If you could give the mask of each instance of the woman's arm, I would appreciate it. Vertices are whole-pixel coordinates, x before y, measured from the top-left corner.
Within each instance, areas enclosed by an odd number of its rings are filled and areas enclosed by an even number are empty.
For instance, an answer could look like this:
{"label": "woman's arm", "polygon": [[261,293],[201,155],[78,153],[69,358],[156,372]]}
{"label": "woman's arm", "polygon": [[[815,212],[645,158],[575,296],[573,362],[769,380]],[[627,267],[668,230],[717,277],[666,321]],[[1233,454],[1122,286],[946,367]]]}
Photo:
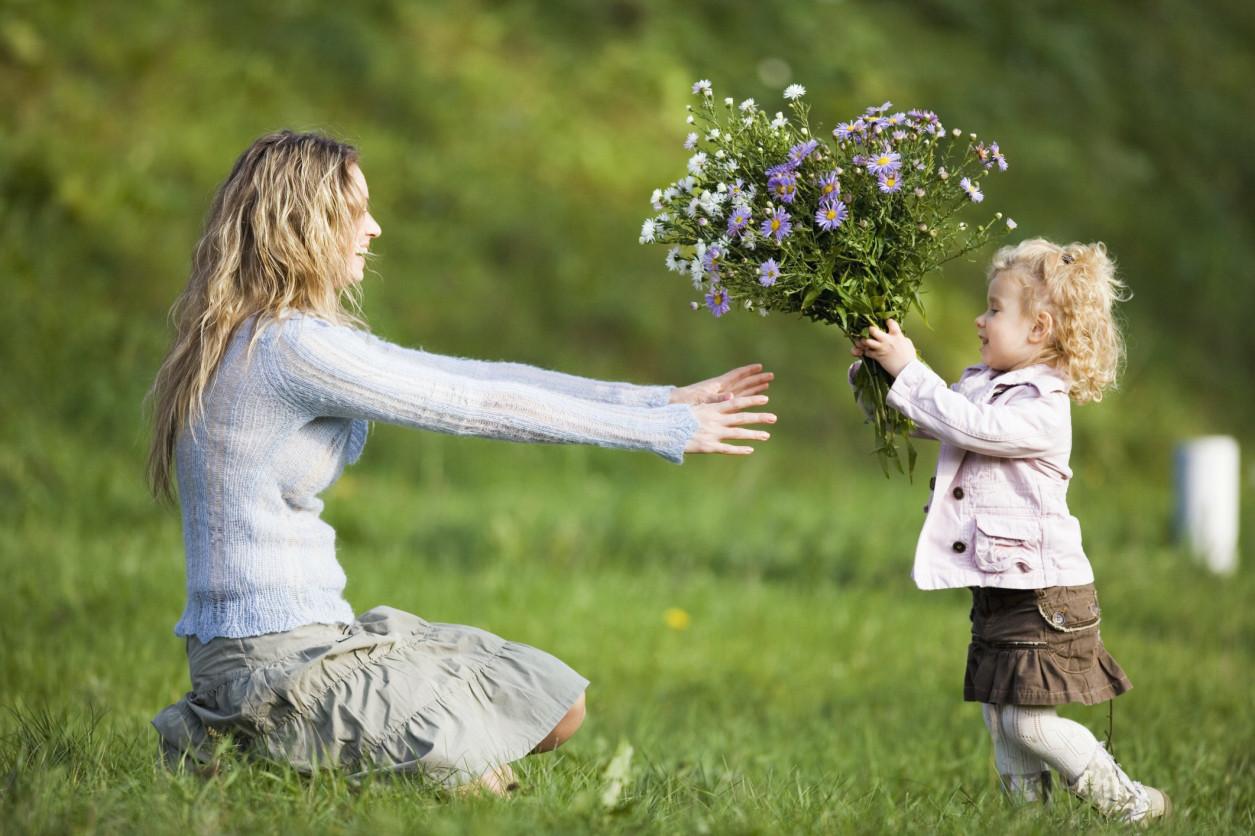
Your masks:
{"label": "woman's arm", "polygon": [[[309,414],[379,421],[452,434],[480,436],[526,442],[579,443],[618,448],[650,450],[678,464],[686,451],[704,452],[691,443],[700,436],[706,448],[721,446],[724,438],[761,438],[766,434],[738,426],[775,416],[699,412],[684,404],[651,408],[593,401],[522,383],[458,375],[423,360],[417,352],[402,350],[368,334],[308,317],[295,317],[277,326],[267,370],[280,395]],[[736,411],[766,399],[744,399]]]}
{"label": "woman's arm", "polygon": [[377,342],[381,350],[400,355],[411,362],[423,364],[456,376],[475,380],[523,384],[582,399],[607,403],[645,407],[665,406],[670,401],[674,386],[645,386],[622,382],[610,382],[581,377],[514,362],[480,360],[436,354],[420,350],[406,348],[370,337]]}

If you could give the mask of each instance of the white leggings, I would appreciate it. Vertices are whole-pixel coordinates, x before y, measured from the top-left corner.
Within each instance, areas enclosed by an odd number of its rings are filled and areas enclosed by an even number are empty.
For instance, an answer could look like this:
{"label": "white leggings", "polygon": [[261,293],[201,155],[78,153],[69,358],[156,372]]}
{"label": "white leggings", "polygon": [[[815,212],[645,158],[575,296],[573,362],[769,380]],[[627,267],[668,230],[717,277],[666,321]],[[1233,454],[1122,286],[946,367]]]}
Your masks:
{"label": "white leggings", "polygon": [[1094,735],[1082,725],[1059,716],[1054,706],[1036,706],[983,704],[984,720],[993,740],[997,770],[1003,777],[1036,776],[1052,767],[1070,784],[1074,783],[1090,763],[1100,744]]}

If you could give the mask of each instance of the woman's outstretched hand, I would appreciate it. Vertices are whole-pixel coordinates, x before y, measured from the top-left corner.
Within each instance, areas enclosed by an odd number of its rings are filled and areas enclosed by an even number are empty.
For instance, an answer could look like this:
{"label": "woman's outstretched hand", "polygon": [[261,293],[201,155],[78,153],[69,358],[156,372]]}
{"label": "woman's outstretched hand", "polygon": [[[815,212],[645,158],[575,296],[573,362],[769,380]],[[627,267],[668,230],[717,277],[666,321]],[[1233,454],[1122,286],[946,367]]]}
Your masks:
{"label": "woman's outstretched hand", "polygon": [[733,398],[754,396],[766,391],[775,374],[768,372],[762,372],[762,364],[750,364],[729,371],[717,377],[682,387],[677,387],[672,391],[670,402],[694,405],[726,401]]}
{"label": "woman's outstretched hand", "polygon": [[773,413],[747,412],[743,410],[764,405],[769,401],[763,394],[730,398],[710,403],[701,403],[691,406],[699,422],[698,429],[685,448],[685,453],[714,453],[730,455],[747,455],[753,452],[753,447],[730,444],[728,440],[742,440],[765,441],[771,437],[767,431],[746,429],[743,425],[758,424],[774,424],[777,419]]}

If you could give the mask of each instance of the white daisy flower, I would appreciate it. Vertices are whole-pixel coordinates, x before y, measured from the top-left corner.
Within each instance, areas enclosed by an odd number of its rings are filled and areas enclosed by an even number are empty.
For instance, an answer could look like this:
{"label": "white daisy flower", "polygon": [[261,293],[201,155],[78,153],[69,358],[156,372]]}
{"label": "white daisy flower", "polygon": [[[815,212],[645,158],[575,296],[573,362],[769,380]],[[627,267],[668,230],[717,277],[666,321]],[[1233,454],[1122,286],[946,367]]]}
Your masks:
{"label": "white daisy flower", "polygon": [[680,272],[684,270],[684,264],[680,256],[681,251],[679,246],[673,246],[668,252],[665,259],[665,265],[667,270],[671,272]]}
{"label": "white daisy flower", "polygon": [[770,124],[773,129],[778,130],[782,128],[786,125],[788,120],[785,118],[782,112],[777,112],[776,116]]}
{"label": "white daisy flower", "polygon": [[707,154],[704,152],[698,152],[691,157],[688,162],[688,169],[692,175],[700,175],[707,161]]}
{"label": "white daisy flower", "polygon": [[695,83],[692,88],[692,92],[696,94],[700,93],[709,98],[712,94],[712,86],[710,80],[702,79]]}
{"label": "white daisy flower", "polygon": [[1017,228],[1018,224],[1013,219],[1008,217],[1006,220],[1006,225],[1008,230],[1013,230]]}
{"label": "white daisy flower", "polygon": [[805,95],[806,91],[805,87],[799,84],[791,84],[784,90],[784,98],[791,100],[795,100]]}
{"label": "white daisy flower", "polygon": [[740,103],[739,108],[742,112],[749,113],[755,112],[756,104],[754,98],[748,98]]}
{"label": "white daisy flower", "polygon": [[642,226],[639,242],[642,244],[653,243],[655,239],[656,228],[654,219],[646,219]]}

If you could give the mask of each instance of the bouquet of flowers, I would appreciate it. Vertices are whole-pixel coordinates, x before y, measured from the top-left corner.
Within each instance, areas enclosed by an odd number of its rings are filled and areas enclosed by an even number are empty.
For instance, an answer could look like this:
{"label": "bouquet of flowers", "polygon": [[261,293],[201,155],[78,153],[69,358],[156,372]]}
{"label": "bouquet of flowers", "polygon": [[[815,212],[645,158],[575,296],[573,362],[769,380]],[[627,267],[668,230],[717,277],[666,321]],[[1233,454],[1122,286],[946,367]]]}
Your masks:
{"label": "bouquet of flowers", "polygon": [[[836,126],[829,137],[813,134],[801,84],[784,90],[791,116],[778,111],[772,119],[753,100],[716,102],[708,80],[692,85],[699,104],[688,108],[687,175],[652,194],[653,215],[642,224],[641,243],[674,243],[666,257],[667,269],[688,276],[713,315],[720,318],[735,305],[766,315],[768,311],[789,312],[838,326],[852,342],[866,336],[868,325],[903,319],[912,308],[924,313],[920,292],[923,277],[941,265],[986,244],[1003,214],[972,226],[959,218],[964,206],[983,201],[982,179],[1008,164],[997,142],[981,143],[976,135],[946,130],[936,114],[922,109],[894,113],[888,101]],[[909,441],[912,423],[885,403],[892,380],[875,362],[865,358],[854,381],[856,396],[876,430],[877,452],[887,475],[890,461],[902,470],[900,443],[907,450],[908,470],[914,470],[915,452]],[[1008,217],[1004,229],[1016,228]]]}

